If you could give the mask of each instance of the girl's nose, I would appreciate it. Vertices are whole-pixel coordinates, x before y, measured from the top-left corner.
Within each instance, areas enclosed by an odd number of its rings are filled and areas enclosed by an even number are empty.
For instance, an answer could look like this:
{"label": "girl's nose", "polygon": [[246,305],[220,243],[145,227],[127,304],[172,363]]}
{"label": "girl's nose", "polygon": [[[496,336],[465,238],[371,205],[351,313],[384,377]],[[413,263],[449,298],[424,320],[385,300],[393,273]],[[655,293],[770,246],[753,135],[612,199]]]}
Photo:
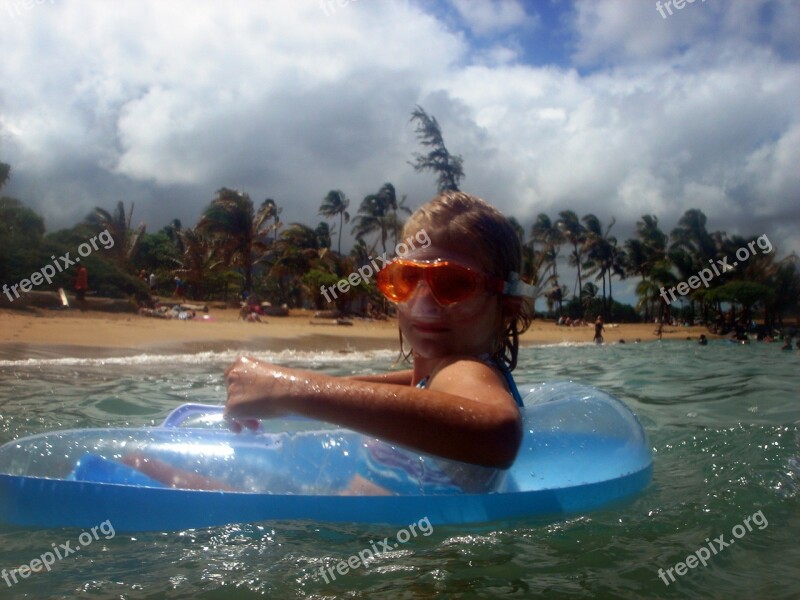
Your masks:
{"label": "girl's nose", "polygon": [[420,280],[407,305],[409,315],[418,318],[429,319],[433,317],[441,316],[442,308],[436,300],[432,293],[430,288],[424,280]]}

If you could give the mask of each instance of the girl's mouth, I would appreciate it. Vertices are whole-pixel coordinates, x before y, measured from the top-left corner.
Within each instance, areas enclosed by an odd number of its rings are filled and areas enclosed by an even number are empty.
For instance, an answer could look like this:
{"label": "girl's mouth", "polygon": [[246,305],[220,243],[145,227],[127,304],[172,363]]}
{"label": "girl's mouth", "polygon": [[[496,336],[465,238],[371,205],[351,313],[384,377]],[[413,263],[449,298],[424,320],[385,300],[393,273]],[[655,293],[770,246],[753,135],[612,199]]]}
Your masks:
{"label": "girl's mouth", "polygon": [[450,330],[446,327],[438,324],[428,322],[413,322],[412,327],[422,333],[442,333]]}

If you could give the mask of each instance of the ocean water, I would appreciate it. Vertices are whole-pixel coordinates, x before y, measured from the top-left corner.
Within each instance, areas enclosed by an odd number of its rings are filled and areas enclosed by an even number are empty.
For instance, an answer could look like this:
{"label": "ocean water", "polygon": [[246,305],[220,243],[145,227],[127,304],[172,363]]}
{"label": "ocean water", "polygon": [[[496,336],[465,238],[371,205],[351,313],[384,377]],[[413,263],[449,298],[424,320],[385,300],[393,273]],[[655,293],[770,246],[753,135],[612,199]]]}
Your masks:
{"label": "ocean water", "polygon": [[[643,493],[621,505],[555,520],[526,519],[477,525],[423,528],[393,551],[380,554],[374,561],[326,581],[319,572],[398,532],[397,527],[330,524],[313,520],[251,523],[188,531],[106,535],[101,530],[91,544],[14,584],[0,578],[0,598],[433,598],[800,598],[800,460],[800,356],[766,344],[743,346],[714,341],[704,348],[686,340],[642,344],[537,346],[523,349],[515,376],[519,383],[569,379],[595,385],[623,399],[641,418],[654,453],[654,480]],[[68,428],[155,425],[182,402],[223,403],[223,371],[235,353],[211,353],[189,356],[149,356],[95,360],[80,359],[0,361],[0,443],[41,432]],[[14,569],[71,540],[73,549],[81,529],[28,529],[0,525],[0,568]],[[264,353],[264,359],[339,375],[385,369],[394,359],[394,352],[350,353]],[[706,559],[681,575],[674,567],[690,555]]]}

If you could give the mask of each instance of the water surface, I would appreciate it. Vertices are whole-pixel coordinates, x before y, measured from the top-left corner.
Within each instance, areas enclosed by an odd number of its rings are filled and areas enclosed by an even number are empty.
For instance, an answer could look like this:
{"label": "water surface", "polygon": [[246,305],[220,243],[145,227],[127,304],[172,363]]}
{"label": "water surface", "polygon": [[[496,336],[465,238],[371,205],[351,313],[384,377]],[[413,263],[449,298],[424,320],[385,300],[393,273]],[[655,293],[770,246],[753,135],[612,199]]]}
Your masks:
{"label": "water surface", "polygon": [[[800,598],[800,403],[797,373],[800,357],[771,345],[740,346],[717,341],[702,348],[690,342],[667,341],[646,344],[537,346],[523,349],[515,376],[518,382],[569,379],[601,387],[622,399],[641,417],[656,459],[652,486],[630,502],[601,511],[548,521],[530,519],[470,526],[438,526],[342,576],[322,578],[320,568],[332,567],[387,537],[395,539],[399,529],[385,526],[335,525],[314,521],[252,523],[189,531],[102,536],[54,565],[10,586],[0,578],[0,598],[244,598],[265,596],[283,598],[484,598],[505,597],[596,598]],[[0,443],[53,429],[156,425],[181,402],[224,402],[223,369],[235,358],[233,352],[196,355],[135,357],[131,358],[0,361]],[[15,568],[70,540],[74,548],[81,529],[34,530],[0,526],[0,567]],[[394,360],[395,352],[365,353],[265,353],[263,357],[286,365],[316,369],[336,375],[382,370]],[[707,561],[665,585],[658,572],[672,567],[722,535],[729,544]],[[749,518],[751,529],[735,540],[732,530]]]}

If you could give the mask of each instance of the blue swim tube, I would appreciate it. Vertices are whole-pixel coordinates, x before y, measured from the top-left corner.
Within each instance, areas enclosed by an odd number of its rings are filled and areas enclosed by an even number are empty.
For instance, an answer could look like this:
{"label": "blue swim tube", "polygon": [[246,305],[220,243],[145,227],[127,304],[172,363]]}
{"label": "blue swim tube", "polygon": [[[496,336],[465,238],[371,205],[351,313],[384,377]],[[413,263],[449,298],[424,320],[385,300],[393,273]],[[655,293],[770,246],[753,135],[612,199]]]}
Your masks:
{"label": "blue swim tube", "polygon": [[[159,427],[73,430],[45,433],[13,441],[0,447],[0,523],[39,527],[90,527],[109,520],[117,531],[167,531],[253,521],[291,519],[402,524],[427,516],[432,524],[474,523],[534,516],[555,516],[594,510],[638,493],[648,485],[652,475],[652,457],[643,428],[633,413],[620,401],[594,388],[567,381],[524,387],[523,442],[515,462],[489,493],[432,493],[422,485],[412,493],[389,496],[347,496],[340,493],[360,465],[361,448],[369,439],[352,431],[305,419],[265,420],[257,433],[234,434],[227,429],[220,406],[184,405],[175,409]],[[442,460],[420,455],[420,462]]]}

